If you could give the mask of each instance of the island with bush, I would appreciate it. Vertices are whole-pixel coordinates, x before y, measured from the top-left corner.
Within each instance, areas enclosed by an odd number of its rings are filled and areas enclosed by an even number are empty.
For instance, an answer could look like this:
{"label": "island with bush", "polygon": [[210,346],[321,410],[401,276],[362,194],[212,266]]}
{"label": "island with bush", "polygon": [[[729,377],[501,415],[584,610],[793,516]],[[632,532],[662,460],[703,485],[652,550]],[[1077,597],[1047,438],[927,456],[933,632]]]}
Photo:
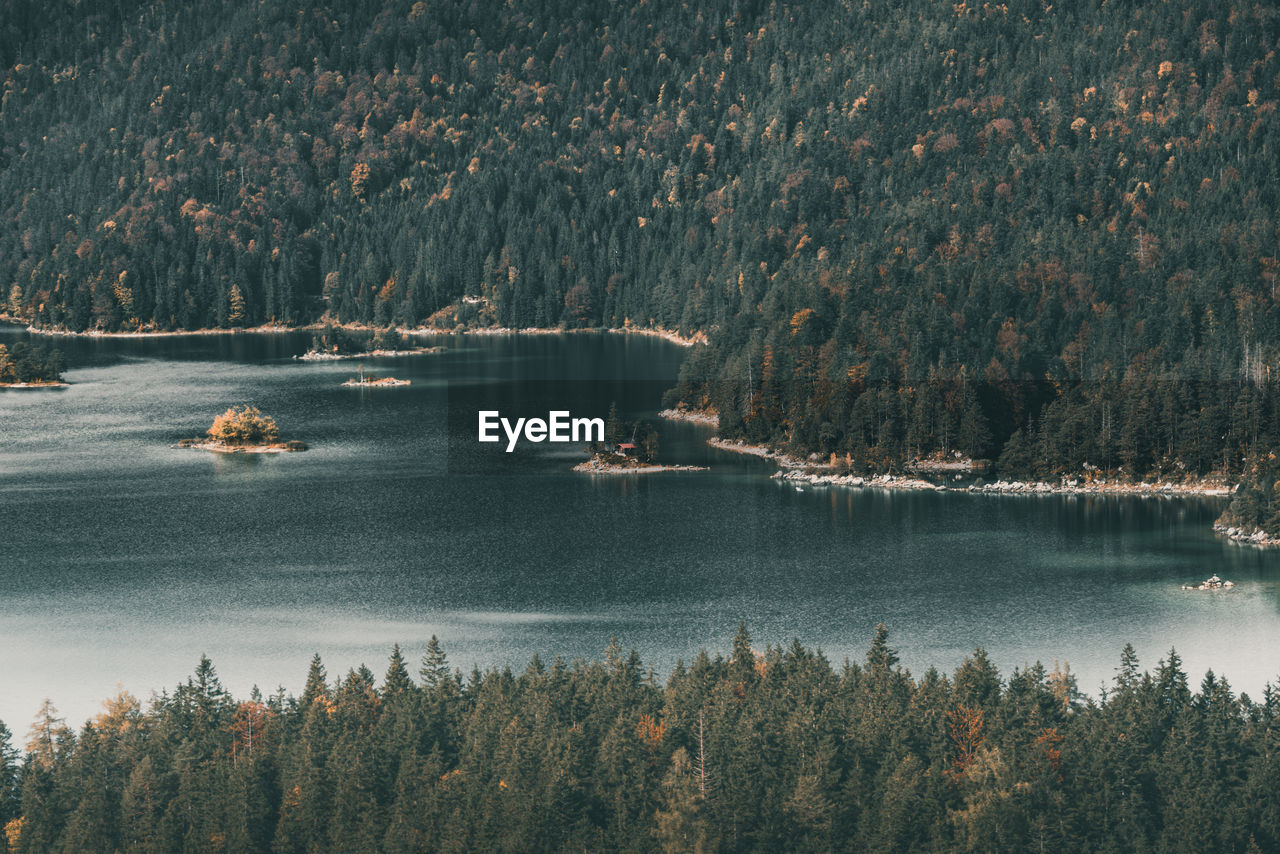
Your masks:
{"label": "island with bush", "polygon": [[61,351],[55,349],[47,351],[41,347],[32,347],[25,343],[16,343],[11,349],[0,343],[0,388],[15,388],[19,389],[64,387],[68,384],[63,380],[62,373],[64,363]]}
{"label": "island with bush", "polygon": [[246,405],[241,407],[231,407],[215,418],[204,438],[181,440],[178,447],[205,450],[221,453],[275,453],[308,450],[306,443],[299,441],[281,441],[278,428],[274,420],[255,407]]}

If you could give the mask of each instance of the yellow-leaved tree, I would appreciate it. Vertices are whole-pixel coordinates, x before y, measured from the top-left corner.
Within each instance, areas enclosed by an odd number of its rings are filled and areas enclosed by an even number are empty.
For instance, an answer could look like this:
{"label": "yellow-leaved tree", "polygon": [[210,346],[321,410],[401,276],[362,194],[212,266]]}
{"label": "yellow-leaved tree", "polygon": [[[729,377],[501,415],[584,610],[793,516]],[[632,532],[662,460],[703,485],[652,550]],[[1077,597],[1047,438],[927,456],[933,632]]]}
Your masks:
{"label": "yellow-leaved tree", "polygon": [[233,326],[237,325],[243,321],[246,315],[246,304],[245,299],[241,290],[237,284],[232,284],[229,294],[229,307],[228,320]]}
{"label": "yellow-leaved tree", "polygon": [[207,433],[213,441],[229,445],[249,445],[274,443],[279,441],[279,431],[272,417],[263,415],[257,407],[247,406],[232,407],[215,418]]}

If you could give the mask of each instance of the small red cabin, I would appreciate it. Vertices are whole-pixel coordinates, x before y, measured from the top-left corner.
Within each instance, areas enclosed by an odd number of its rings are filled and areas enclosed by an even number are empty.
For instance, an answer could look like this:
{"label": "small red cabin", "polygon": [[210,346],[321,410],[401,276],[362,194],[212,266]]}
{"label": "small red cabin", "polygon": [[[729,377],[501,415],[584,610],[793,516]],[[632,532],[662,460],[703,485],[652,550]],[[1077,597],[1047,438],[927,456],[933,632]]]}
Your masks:
{"label": "small red cabin", "polygon": [[628,455],[637,448],[636,447],[635,443],[628,442],[624,443],[619,443],[616,450],[623,455]]}

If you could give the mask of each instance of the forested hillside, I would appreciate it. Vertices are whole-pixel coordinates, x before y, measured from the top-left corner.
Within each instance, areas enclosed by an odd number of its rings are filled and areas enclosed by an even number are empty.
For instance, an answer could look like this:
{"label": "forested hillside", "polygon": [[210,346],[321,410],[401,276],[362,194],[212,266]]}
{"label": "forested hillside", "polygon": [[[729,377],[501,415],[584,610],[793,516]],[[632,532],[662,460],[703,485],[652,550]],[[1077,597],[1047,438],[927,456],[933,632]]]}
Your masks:
{"label": "forested hillside", "polygon": [[240,326],[330,318],[383,324],[482,322],[513,326],[651,326],[710,333],[712,346],[689,364],[680,397],[719,410],[724,433],[850,456],[871,467],[941,451],[1001,457],[1007,471],[1041,475],[1093,467],[1165,475],[1239,469],[1245,452],[1276,438],[1278,326],[1280,14],[1271,4],[1169,3],[718,3],[388,2],[379,4],[189,3],[137,0],[88,5],[0,1],[0,283],[9,313],[44,325],[107,329]]}
{"label": "forested hillside", "polygon": [[524,672],[452,673],[433,639],[415,680],[397,649],[381,683],[364,667],[329,682],[317,657],[302,696],[232,699],[206,659],[192,679],[144,709],[127,693],[106,702],[102,713],[74,735],[48,705],[35,719],[20,770],[9,746],[0,753],[0,814],[12,852],[215,851],[668,851],[1070,851],[1259,852],[1280,848],[1280,696],[1269,690],[1260,703],[1234,695],[1225,681],[1208,674],[1193,694],[1173,652],[1151,673],[1141,673],[1133,649],[1125,648],[1111,689],[1100,702],[1080,699],[1070,674],[1035,665],[1002,679],[980,650],[949,677],[931,671],[914,678],[899,667],[882,628],[863,661],[834,669],[821,655],[799,645],[755,653],[741,630],[729,658],[702,654],[661,683],[637,659],[611,648],[604,662],[531,663]]}

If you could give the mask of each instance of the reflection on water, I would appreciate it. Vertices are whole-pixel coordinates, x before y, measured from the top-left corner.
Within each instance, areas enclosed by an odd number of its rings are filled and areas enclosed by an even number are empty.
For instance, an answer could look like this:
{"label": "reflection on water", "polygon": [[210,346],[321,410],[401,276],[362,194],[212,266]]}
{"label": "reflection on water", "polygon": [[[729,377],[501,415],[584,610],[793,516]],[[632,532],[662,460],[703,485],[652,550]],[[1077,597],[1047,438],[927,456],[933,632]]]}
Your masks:
{"label": "reflection on water", "polygon": [[[373,390],[341,389],[354,363],[298,363],[309,334],[65,341],[73,386],[58,394],[0,393],[0,717],[20,733],[45,695],[78,722],[121,682],[138,695],[173,686],[207,652],[231,689],[301,687],[310,654],[319,651],[333,675],[364,662],[378,671],[396,641],[413,656],[436,633],[456,666],[524,664],[531,655],[599,656],[613,635],[662,669],[704,647],[725,649],[739,620],[746,620],[760,646],[799,638],[835,659],[861,656],[877,622],[887,623],[906,666],[951,668],[980,645],[1004,668],[1065,659],[1090,692],[1112,676],[1123,643],[1132,641],[1148,666],[1176,645],[1194,679],[1210,667],[1253,695],[1280,673],[1280,555],[1218,541],[1209,528],[1221,501],[1047,496],[992,496],[795,487],[771,479],[769,463],[707,448],[703,427],[662,424],[660,453],[671,461],[708,464],[712,471],[631,478],[589,477],[568,471],[578,456],[561,446],[527,446],[510,456],[475,445],[468,420],[480,403],[511,412],[564,400],[575,415],[604,415],[613,399],[631,416],[654,412],[685,351],[654,339],[604,335],[444,338],[446,353],[363,362],[366,368],[413,380],[409,388]],[[199,434],[217,412],[240,402],[260,406],[312,451],[267,457],[222,456],[174,448],[179,439]],[[1215,572],[1239,585],[1225,596],[1178,589]]]}

